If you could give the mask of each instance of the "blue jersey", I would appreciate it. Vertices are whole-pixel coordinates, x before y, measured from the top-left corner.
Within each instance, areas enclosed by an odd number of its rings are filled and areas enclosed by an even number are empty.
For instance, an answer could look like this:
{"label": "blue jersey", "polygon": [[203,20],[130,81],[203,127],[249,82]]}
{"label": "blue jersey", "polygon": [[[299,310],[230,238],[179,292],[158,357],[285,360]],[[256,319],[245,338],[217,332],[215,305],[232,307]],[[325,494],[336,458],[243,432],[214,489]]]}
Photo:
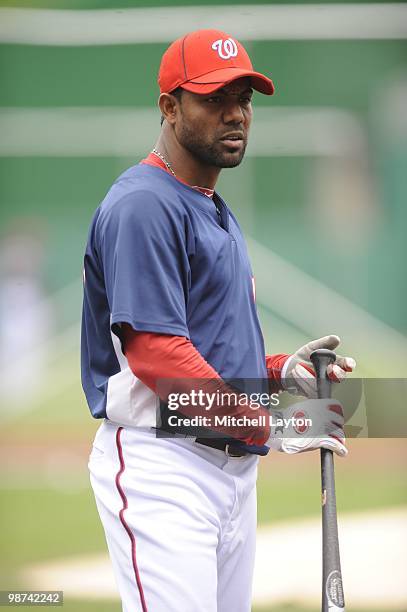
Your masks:
{"label": "blue jersey", "polygon": [[156,395],[134,376],[121,349],[119,324],[128,323],[136,330],[187,337],[211,366],[225,379],[267,379],[264,344],[256,310],[253,286],[253,277],[245,243],[237,221],[223,200],[215,192],[214,201],[196,190],[182,183],[161,168],[140,164],[129,169],[117,179],[93,217],[89,233],[84,262],[84,291],[81,357],[83,386],[92,415],[97,418],[105,417],[124,425],[151,427],[155,425]]}

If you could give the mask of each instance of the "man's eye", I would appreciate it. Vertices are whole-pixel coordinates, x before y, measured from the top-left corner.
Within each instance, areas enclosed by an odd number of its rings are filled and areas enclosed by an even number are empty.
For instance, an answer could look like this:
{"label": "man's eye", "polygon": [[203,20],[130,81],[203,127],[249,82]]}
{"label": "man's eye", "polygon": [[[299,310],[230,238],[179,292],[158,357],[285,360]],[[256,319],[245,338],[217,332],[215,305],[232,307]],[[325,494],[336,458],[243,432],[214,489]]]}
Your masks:
{"label": "man's eye", "polygon": [[251,102],[251,97],[245,97],[241,98],[241,103],[245,104],[246,105],[250,104]]}
{"label": "man's eye", "polygon": [[207,102],[214,103],[219,103],[221,101],[221,97],[219,96],[213,96],[209,98],[208,97]]}

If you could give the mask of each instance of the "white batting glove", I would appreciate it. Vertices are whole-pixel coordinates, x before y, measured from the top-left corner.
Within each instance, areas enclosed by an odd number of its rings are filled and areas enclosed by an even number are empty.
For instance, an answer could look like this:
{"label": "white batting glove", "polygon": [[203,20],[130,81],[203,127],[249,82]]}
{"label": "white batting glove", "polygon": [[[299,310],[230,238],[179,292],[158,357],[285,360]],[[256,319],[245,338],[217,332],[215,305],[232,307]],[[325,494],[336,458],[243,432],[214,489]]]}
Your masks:
{"label": "white batting glove", "polygon": [[344,422],[344,416],[341,404],[334,399],[312,399],[300,402],[283,411],[272,411],[270,415],[271,434],[266,444],[275,450],[289,454],[299,453],[322,448],[329,449],[341,457],[345,457],[348,453],[345,443]]}
{"label": "white batting glove", "polygon": [[[335,335],[329,335],[312,341],[299,348],[294,354],[289,357],[282,368],[281,377],[281,382],[283,389],[294,395],[301,395],[310,398],[317,398],[317,389],[315,373],[309,358],[313,351],[321,348],[333,350],[340,344],[340,338]],[[356,366],[355,360],[350,357],[343,357],[338,354],[335,363],[329,365],[327,369],[327,376],[334,382],[340,382],[345,378],[347,373],[353,371]]]}

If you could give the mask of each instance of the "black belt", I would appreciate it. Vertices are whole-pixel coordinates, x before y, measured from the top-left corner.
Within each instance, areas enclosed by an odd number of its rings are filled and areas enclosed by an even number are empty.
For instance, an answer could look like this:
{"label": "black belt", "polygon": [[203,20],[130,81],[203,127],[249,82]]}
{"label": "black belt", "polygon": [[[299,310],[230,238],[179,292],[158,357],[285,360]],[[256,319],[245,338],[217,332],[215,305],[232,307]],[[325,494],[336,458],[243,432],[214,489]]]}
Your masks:
{"label": "black belt", "polygon": [[221,439],[211,438],[196,438],[194,441],[202,445],[217,449],[223,451],[229,457],[243,457],[249,455],[245,450],[241,449],[237,446],[235,446],[229,442]]}

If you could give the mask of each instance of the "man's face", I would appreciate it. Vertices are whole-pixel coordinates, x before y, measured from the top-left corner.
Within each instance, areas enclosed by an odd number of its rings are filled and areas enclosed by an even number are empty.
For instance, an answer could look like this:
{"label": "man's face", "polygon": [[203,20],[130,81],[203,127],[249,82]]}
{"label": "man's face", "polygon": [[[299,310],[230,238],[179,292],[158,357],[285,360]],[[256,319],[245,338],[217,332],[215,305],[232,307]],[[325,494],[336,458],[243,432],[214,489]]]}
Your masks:
{"label": "man's face", "polygon": [[253,92],[249,78],[240,78],[211,94],[199,95],[183,90],[181,100],[179,104],[180,113],[175,125],[175,132],[179,143],[203,164],[220,168],[230,168],[239,165],[243,158],[247,144],[248,133],[252,117],[252,107],[251,100]]}

